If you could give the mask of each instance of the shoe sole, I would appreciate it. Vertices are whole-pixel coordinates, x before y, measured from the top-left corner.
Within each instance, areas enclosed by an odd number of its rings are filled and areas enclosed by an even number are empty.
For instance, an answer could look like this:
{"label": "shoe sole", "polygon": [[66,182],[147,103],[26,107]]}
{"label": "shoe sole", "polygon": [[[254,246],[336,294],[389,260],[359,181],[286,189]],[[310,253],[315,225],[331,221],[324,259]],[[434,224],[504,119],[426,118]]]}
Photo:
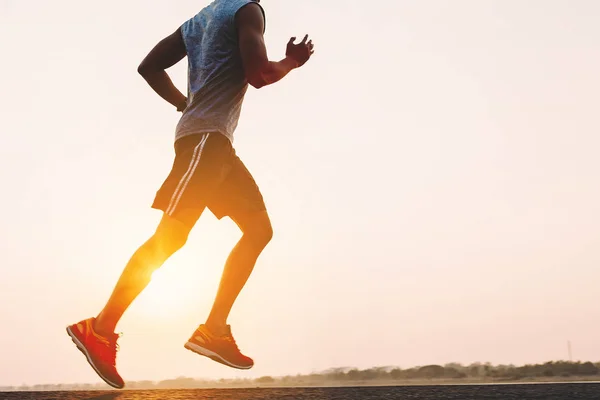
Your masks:
{"label": "shoe sole", "polygon": [[70,327],[66,328],[67,333],[70,337],[77,348],[79,350],[84,354],[88,362],[98,375],[104,381],[109,385],[114,388],[118,389],[122,389],[124,386],[119,385],[112,382],[100,373],[100,372],[93,362],[87,350],[76,336],[72,331]]}
{"label": "shoe sole", "polygon": [[196,344],[188,341],[184,346],[187,349],[193,352],[202,356],[208,357],[214,361],[233,368],[243,370],[247,370],[251,369],[254,365],[246,366],[241,366],[230,362],[222,357],[218,354],[214,352]]}

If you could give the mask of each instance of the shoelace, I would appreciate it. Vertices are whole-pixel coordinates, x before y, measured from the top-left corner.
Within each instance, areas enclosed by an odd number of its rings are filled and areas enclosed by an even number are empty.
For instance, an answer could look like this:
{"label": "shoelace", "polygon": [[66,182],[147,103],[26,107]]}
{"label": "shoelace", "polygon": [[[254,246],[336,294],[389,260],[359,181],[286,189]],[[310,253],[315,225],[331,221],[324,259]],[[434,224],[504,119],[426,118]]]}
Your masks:
{"label": "shoelace", "polygon": [[107,347],[107,351],[102,353],[102,357],[104,361],[109,363],[110,365],[115,366],[116,364],[116,353],[121,349],[117,341],[122,335],[120,332],[115,338],[111,340],[111,339],[103,337],[98,337],[101,343]]}
{"label": "shoelace", "polygon": [[239,351],[239,349],[235,340],[231,334],[230,334],[223,337],[226,341],[230,342],[235,348],[235,349]]}

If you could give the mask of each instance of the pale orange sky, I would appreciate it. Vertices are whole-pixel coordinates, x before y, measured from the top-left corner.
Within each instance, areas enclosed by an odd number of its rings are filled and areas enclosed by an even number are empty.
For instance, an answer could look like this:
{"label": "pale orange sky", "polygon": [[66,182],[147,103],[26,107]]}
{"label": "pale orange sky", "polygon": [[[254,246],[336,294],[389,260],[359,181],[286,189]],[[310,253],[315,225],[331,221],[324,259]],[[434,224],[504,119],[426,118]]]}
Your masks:
{"label": "pale orange sky", "polygon": [[[290,35],[311,34],[318,48],[313,61],[278,85],[248,93],[235,145],[262,188],[275,227],[275,238],[264,254],[229,319],[242,349],[256,359],[256,367],[248,373],[233,371],[184,350],[183,343],[209,312],[224,260],[239,235],[230,221],[218,222],[207,212],[192,235],[187,248],[171,260],[118,326],[124,333],[118,358],[121,374],[128,380],[169,378],[181,376],[218,378],[292,374],[337,366],[416,365],[453,362],[527,363],[567,357],[566,342],[571,339],[575,358],[600,361],[600,314],[597,297],[600,261],[600,77],[600,3],[596,1],[439,0],[366,2],[329,0],[265,1],[269,55],[278,60]],[[0,385],[99,381],[64,332],[65,325],[98,313],[131,253],[151,234],[161,215],[149,207],[173,160],[172,140],[178,113],[156,96],[135,71],[150,47],[205,5],[206,1],[149,2],[139,0],[94,2],[0,0],[0,89],[0,180],[2,184],[0,311],[1,330]],[[185,62],[171,70],[177,86],[185,89]]]}

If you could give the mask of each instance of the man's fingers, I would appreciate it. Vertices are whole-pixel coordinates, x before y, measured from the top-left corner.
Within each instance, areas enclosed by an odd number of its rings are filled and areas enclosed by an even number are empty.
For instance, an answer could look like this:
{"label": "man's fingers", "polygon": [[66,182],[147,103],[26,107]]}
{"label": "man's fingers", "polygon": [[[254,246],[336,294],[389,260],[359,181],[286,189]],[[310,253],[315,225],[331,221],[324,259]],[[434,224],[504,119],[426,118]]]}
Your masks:
{"label": "man's fingers", "polygon": [[302,41],[301,44],[305,44],[308,38],[308,34],[306,35],[305,36]]}
{"label": "man's fingers", "polygon": [[291,37],[288,43],[289,44],[294,44],[294,43],[296,39],[296,37]]}

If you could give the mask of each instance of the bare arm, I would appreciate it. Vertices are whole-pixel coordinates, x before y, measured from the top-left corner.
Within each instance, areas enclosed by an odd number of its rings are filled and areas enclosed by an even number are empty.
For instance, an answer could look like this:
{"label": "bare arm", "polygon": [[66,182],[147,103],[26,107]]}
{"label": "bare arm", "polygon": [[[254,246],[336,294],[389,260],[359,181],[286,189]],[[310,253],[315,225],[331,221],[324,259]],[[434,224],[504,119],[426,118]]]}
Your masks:
{"label": "bare arm", "polygon": [[187,99],[174,85],[172,81],[166,72],[166,70],[177,63],[185,57],[187,53],[183,40],[180,29],[179,29],[158,43],[145,58],[139,66],[138,71],[158,95],[171,104],[176,107],[178,111],[183,111],[186,107]]}
{"label": "bare arm", "polygon": [[313,46],[312,41],[306,42],[308,36],[298,45],[294,44],[295,38],[290,39],[285,58],[278,62],[269,61],[263,35],[264,29],[264,18],[259,5],[249,4],[239,11],[236,21],[238,31],[240,51],[247,79],[250,85],[256,88],[260,88],[277,82],[286,76],[290,71],[301,66],[309,59],[313,52]]}

